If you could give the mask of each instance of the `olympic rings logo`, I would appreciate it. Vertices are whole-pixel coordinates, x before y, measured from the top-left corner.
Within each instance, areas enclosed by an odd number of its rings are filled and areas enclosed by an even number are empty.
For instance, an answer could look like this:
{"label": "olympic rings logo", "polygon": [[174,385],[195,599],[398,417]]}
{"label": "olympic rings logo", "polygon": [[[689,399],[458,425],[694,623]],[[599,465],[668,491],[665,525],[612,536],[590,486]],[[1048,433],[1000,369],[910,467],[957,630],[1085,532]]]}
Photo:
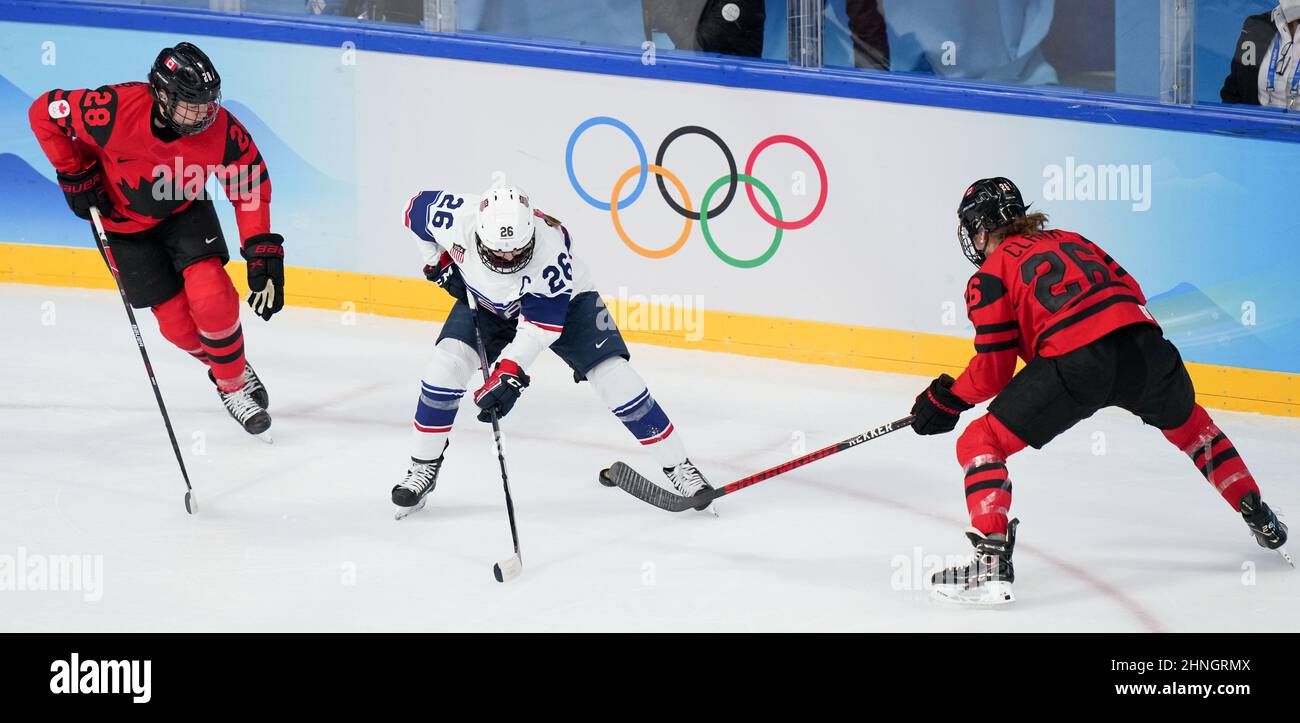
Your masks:
{"label": "olympic rings logo", "polygon": [[[779,248],[784,231],[799,229],[811,224],[823,211],[828,193],[827,173],[821,158],[809,144],[792,135],[774,135],[760,141],[749,154],[742,173],[738,171],[735,159],[729,147],[715,132],[701,126],[689,125],[678,128],[667,135],[657,150],[654,163],[649,163],[646,150],[637,134],[625,123],[613,117],[599,116],[587,119],[575,128],[568,140],[565,156],[566,170],[572,187],[585,202],[597,209],[609,212],[616,232],[624,244],[635,253],[650,259],[666,258],[680,250],[690,235],[693,223],[699,221],[704,240],[719,259],[735,268],[753,268],[768,262]],[[788,221],[784,219],[778,200],[769,187],[752,175],[757,158],[765,149],[778,144],[791,144],[806,153],[814,163],[819,177],[820,191],[815,207],[804,218]],[[573,162],[575,147],[582,134],[591,128],[600,125],[611,126],[632,140],[639,162],[621,174],[606,201],[594,197],[577,180]],[[681,180],[663,166],[665,155],[670,145],[681,136],[693,134],[703,136],[717,145],[726,159],[728,171],[709,186],[701,199],[699,212],[693,209],[690,195]],[[745,184],[745,191],[751,206],[760,217],[776,230],[768,249],[754,258],[740,259],[722,251],[711,232],[709,222],[724,212],[731,204],[741,183]],[[682,231],[673,243],[661,249],[646,248],[631,240],[620,221],[619,212],[638,200],[650,174],[654,175],[660,194],[669,207],[684,219]],[[756,201],[755,188],[766,198],[772,209],[771,215]],[[668,192],[665,179],[675,187],[684,205],[678,203]],[[631,192],[620,200],[622,191],[635,175],[637,181]],[[724,185],[727,191],[715,208],[710,204]]]}

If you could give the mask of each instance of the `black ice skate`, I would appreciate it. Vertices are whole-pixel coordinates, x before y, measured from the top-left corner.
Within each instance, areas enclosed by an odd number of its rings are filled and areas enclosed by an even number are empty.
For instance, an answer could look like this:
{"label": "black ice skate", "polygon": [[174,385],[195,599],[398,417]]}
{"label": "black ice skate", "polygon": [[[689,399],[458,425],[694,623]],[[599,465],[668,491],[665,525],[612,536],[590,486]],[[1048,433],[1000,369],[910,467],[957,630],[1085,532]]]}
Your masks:
{"label": "black ice skate", "polygon": [[395,520],[400,520],[422,509],[425,505],[427,496],[434,488],[444,459],[446,446],[444,446],[444,454],[431,461],[424,461],[413,458],[404,479],[392,488],[391,495],[392,502],[399,508],[395,515]]}
{"label": "black ice skate", "polygon": [[[688,458],[674,467],[667,467],[662,469],[676,491],[683,496],[692,497],[703,491],[713,489],[701,472]],[[694,508],[699,511],[708,511],[717,516],[716,510],[711,502],[706,502]]]}
{"label": "black ice skate", "polygon": [[994,605],[1014,602],[1012,587],[1014,572],[1012,561],[1018,518],[1009,521],[1007,534],[986,536],[972,528],[965,533],[975,549],[971,563],[947,568],[934,574],[932,578],[932,596],[939,600],[972,605]]}
{"label": "black ice skate", "polygon": [[1294,568],[1294,562],[1288,551],[1283,547],[1287,540],[1288,528],[1277,516],[1269,506],[1261,500],[1258,493],[1252,491],[1241,498],[1238,508],[1259,545],[1267,549],[1277,550],[1286,561]]}
{"label": "black ice skate", "polygon": [[[252,367],[246,361],[243,378],[246,388],[260,407],[269,411],[269,394]],[[212,371],[209,369],[208,376],[215,386],[216,381]]]}
{"label": "black ice skate", "polygon": [[[230,392],[224,392],[217,386],[218,394],[227,411],[247,432],[268,443],[273,441],[265,434],[272,424],[271,417],[259,400],[267,398],[265,390],[258,381],[255,389],[248,379],[256,379],[250,368],[246,366],[245,375],[245,384],[237,390]],[[208,376],[216,383],[211,371]],[[260,389],[260,395],[255,391]]]}

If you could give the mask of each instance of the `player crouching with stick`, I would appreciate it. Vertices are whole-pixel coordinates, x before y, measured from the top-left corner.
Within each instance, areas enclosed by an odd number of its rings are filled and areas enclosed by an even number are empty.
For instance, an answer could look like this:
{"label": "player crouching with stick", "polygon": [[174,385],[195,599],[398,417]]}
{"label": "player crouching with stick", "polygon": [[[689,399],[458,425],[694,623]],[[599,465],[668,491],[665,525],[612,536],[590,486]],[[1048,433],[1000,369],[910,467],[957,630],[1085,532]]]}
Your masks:
{"label": "player crouching with stick", "polygon": [[[613,414],[656,459],[673,488],[687,497],[712,488],[698,468],[689,460],[679,432],[629,362],[629,350],[593,284],[585,264],[574,256],[569,231],[558,220],[535,209],[529,197],[519,189],[502,185],[475,197],[434,190],[418,192],[406,207],[405,223],[415,236],[426,265],[425,275],[458,299],[445,322],[424,375],[415,417],[410,468],[390,494],[400,518],[422,508],[439,475],[450,432],[468,382],[480,365],[475,328],[481,333],[486,360],[495,363],[485,383],[471,394],[482,422],[507,415],[531,380],[527,371],[548,347],[573,370],[575,381],[589,381]],[[467,294],[473,295],[477,309],[467,302]]]}
{"label": "player crouching with stick", "polygon": [[[1012,497],[1007,458],[1028,446],[1037,449],[1103,408],[1119,407],[1134,413],[1186,453],[1209,483],[1244,520],[1260,546],[1280,551],[1286,560],[1287,528],[1260,498],[1260,490],[1235,447],[1195,399],[1194,387],[1177,349],[1165,337],[1145,306],[1146,299],[1137,281],[1097,245],[1076,233],[1047,229],[1044,213],[1028,213],[1019,190],[1009,179],[999,177],[979,180],[967,189],[958,210],[960,243],[965,256],[980,269],[970,279],[966,294],[969,319],[975,327],[975,356],[957,380],[943,374],[915,399],[913,429],[920,435],[952,432],[962,412],[992,397],[987,414],[970,424],[957,441],[957,456],[965,474],[965,494],[972,527],[966,534],[975,548],[973,562],[937,572],[932,579],[934,596],[962,603],[997,604],[1013,601],[1013,553],[1018,520],[1007,520]],[[1017,357],[1027,365],[1016,375]]]}

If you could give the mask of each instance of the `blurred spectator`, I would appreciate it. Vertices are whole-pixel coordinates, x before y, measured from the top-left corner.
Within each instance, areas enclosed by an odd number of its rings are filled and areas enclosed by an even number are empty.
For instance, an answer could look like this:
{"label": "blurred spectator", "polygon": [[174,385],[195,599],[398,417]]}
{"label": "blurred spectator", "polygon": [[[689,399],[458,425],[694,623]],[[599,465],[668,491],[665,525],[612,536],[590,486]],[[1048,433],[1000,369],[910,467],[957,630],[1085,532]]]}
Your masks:
{"label": "blurred spectator", "polygon": [[966,0],[884,0],[883,9],[893,35],[890,50],[892,71],[930,71],[941,77],[1030,84],[1055,84],[1058,79],[1055,69],[1044,57],[1040,47],[1052,24],[1055,0],[985,0],[977,3]]}
{"label": "blurred spectator", "polygon": [[424,0],[346,0],[342,7],[341,15],[364,20],[422,25],[424,15]]}
{"label": "blurred spectator", "polygon": [[1225,103],[1268,106],[1279,108],[1300,109],[1300,45],[1297,41],[1297,30],[1300,26],[1300,0],[1283,0],[1271,11],[1249,16],[1245,20],[1235,50],[1230,71],[1220,92],[1221,99]]}
{"label": "blurred spectator", "polygon": [[846,8],[854,51],[854,62],[856,67],[883,70],[890,70],[890,60],[888,36],[885,19],[881,7],[881,0],[846,0]]}
{"label": "blurred spectator", "polygon": [[643,19],[646,39],[651,41],[653,32],[662,32],[668,35],[678,50],[698,50],[735,56],[758,57],[762,56],[766,13],[765,0],[642,0]]}

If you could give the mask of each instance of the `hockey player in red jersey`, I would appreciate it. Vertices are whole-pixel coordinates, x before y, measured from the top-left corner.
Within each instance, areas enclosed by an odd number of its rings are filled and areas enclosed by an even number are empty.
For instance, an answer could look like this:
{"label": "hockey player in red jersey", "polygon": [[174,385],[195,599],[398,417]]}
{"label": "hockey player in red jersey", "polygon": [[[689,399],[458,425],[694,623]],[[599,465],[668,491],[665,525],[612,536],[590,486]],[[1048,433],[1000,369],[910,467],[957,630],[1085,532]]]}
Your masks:
{"label": "hockey player in red jersey", "polygon": [[[957,441],[957,458],[965,474],[965,492],[972,528],[966,534],[976,549],[973,562],[939,571],[932,579],[934,595],[959,602],[990,604],[1012,601],[1013,557],[1017,520],[1008,520],[1012,488],[1007,469],[1007,458],[1028,446],[1037,449],[1102,408],[1116,406],[1134,413],[1186,453],[1203,476],[1244,519],[1260,546],[1283,551],[1288,529],[1260,498],[1259,488],[1233,444],[1196,401],[1192,382],[1179,354],[1145,307],[1146,299],[1137,281],[1097,245],[1077,233],[1047,229],[1044,213],[1028,213],[1020,192],[1010,180],[999,177],[979,180],[968,188],[959,207],[959,237],[964,254],[979,269],[969,280],[966,296],[969,317],[975,328],[975,355],[958,379],[943,374],[915,399],[913,428],[922,436],[953,431],[961,412],[993,397],[987,413],[970,424]],[[1016,374],[1017,357],[1027,364]]]}
{"label": "hockey player in red jersey", "polygon": [[98,207],[128,300],[134,308],[151,308],[164,337],[205,364],[226,410],[252,435],[270,428],[267,391],[245,359],[237,292],[225,268],[230,256],[212,201],[203,190],[209,176],[217,175],[234,207],[251,291],[248,304],[266,321],[284,304],[283,237],[270,232],[270,184],[265,163],[247,130],[220,103],[220,77],[207,56],[193,44],[182,43],[159,52],[146,83],[131,82],[79,90],[52,90],[36,99],[28,114],[34,133],[55,169],[70,209],[80,218],[89,219],[91,207]]}

